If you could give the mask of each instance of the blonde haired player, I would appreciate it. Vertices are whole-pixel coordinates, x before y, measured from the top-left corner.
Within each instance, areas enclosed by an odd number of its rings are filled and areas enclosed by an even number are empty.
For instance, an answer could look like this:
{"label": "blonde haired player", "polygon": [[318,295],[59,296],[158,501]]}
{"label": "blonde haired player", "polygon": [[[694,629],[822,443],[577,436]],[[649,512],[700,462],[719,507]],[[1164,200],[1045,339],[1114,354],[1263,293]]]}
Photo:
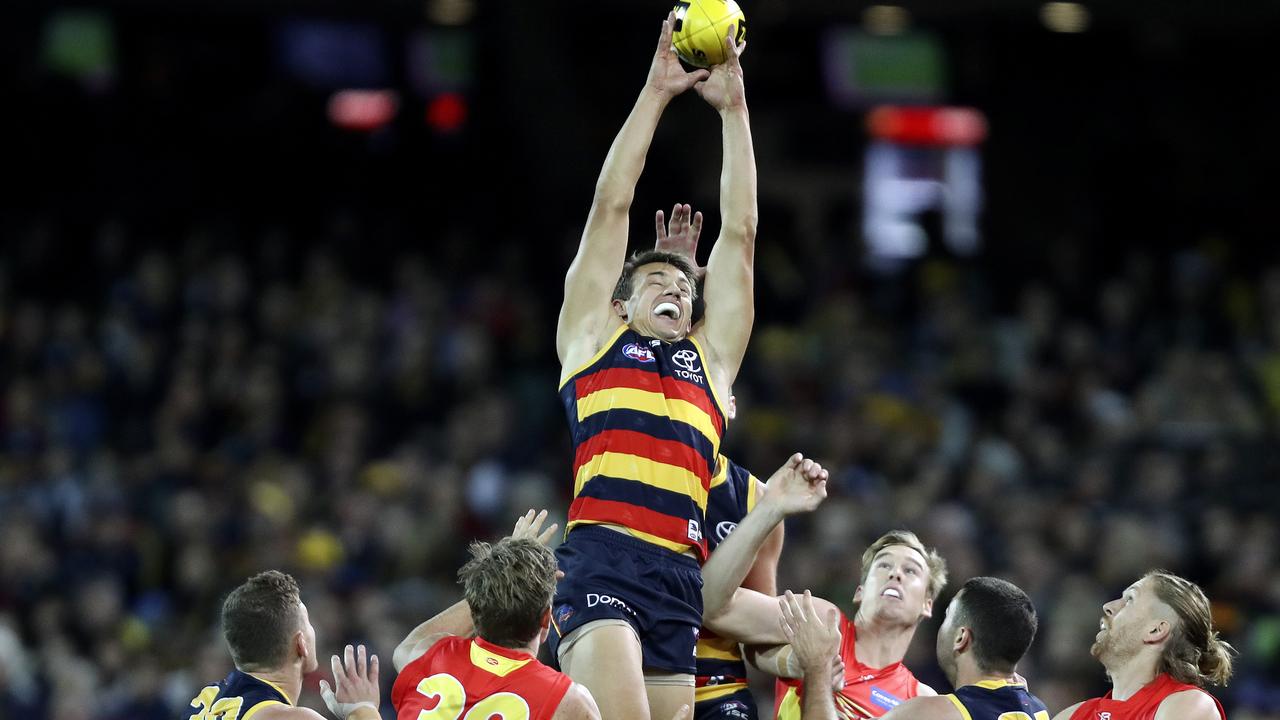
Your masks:
{"label": "blonde haired player", "polygon": [[[743,46],[726,37],[727,61],[711,70],[684,71],[672,47],[674,12],[665,20],[645,85],[604,161],[578,251],[568,271],[555,342],[563,373],[560,389],[574,444],[574,498],[569,511],[566,540],[556,553],[564,577],[555,594],[549,646],[564,672],[591,690],[604,717],[612,719],[669,718],[678,707],[693,704],[694,646],[701,621],[700,566],[706,552],[704,512],[726,419],[723,392],[733,384],[742,361],[754,318],[752,279],[757,210],[755,168],[740,57]],[[724,154],[721,183],[721,232],[710,257],[704,319],[692,324],[693,267],[678,255],[649,252],[627,261],[629,210],[656,126],[668,102],[692,87],[721,117]]]}
{"label": "blonde haired player", "polygon": [[1112,720],[1225,720],[1225,713],[1219,701],[1203,688],[1209,684],[1224,686],[1232,676],[1232,647],[1220,639],[1213,628],[1209,600],[1195,583],[1164,571],[1152,571],[1126,589],[1121,597],[1104,604],[1100,630],[1090,652],[1103,664],[1112,683],[1112,690],[1104,696],[1079,703],[1060,712],[1054,720],[1094,720],[1103,716]]}

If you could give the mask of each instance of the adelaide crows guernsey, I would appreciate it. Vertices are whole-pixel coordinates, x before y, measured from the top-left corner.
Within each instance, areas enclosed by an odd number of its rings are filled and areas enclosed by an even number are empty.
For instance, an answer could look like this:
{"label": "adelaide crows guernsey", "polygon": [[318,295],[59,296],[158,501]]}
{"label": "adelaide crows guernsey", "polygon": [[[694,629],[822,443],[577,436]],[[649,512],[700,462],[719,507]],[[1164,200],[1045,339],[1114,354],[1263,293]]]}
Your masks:
{"label": "adelaide crows guernsey", "polygon": [[1049,720],[1049,714],[1044,704],[1027,690],[1025,685],[1008,681],[983,681],[957,688],[954,693],[944,696],[954,704],[965,720]]}
{"label": "adelaide crows guernsey", "polygon": [[[1144,686],[1135,694],[1127,700],[1115,700],[1110,691],[1104,696],[1086,701],[1071,715],[1071,720],[1153,720],[1163,700],[1174,693],[1193,690],[1205,692],[1197,686],[1178,682],[1166,673],[1159,673],[1153,681]],[[1225,720],[1226,716],[1220,702],[1214,697],[1220,717]]]}
{"label": "adelaide crows guernsey", "polygon": [[[757,480],[751,473],[720,454],[715,474],[712,478],[706,512],[706,534],[709,553],[715,549],[755,505]],[[696,648],[695,704],[714,701],[747,687],[747,673],[738,642],[718,637],[710,629],[703,628],[700,632]]]}
{"label": "adelaide crows guernsey", "polygon": [[293,706],[292,702],[280,687],[236,669],[217,684],[206,686],[190,704],[192,711],[184,717],[188,720],[249,720],[263,708],[278,705]]}
{"label": "adelaide crows guernsey", "polygon": [[494,645],[480,638],[450,636],[439,641],[428,651],[407,665],[397,677],[392,690],[393,705],[400,720],[418,720],[425,711],[427,717],[458,718],[465,712],[467,718],[526,718],[530,720],[551,720],[573,681],[569,677],[542,664],[528,653]]}
{"label": "adelaide crows guernsey", "polygon": [[706,368],[706,355],[698,341],[690,337],[671,344],[645,336],[623,325],[609,339],[592,360],[561,382],[560,395],[568,418],[574,450],[574,497],[568,512],[567,533],[580,524],[611,524],[623,527],[635,537],[675,552],[691,551],[702,560],[707,556],[704,526],[708,492],[726,420]]}
{"label": "adelaide crows guernsey", "polygon": [[[841,612],[841,639],[840,653],[845,665],[845,688],[833,694],[838,717],[844,720],[864,720],[884,715],[904,701],[919,694],[919,683],[913,674],[900,662],[881,668],[873,668],[858,662],[856,655],[856,625]],[[802,681],[779,679],[776,686],[777,720],[801,720],[802,693],[807,691]],[[820,692],[832,692],[831,688],[819,688]]]}

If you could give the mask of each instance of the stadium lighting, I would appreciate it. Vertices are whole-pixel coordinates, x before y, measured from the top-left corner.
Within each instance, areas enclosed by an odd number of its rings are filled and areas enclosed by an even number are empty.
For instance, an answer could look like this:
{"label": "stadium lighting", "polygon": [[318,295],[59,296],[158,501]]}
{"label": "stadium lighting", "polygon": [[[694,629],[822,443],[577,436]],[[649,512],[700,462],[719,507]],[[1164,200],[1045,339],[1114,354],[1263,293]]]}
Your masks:
{"label": "stadium lighting", "polygon": [[1040,16],[1043,23],[1051,31],[1061,33],[1076,33],[1083,32],[1089,26],[1090,16],[1088,9],[1081,4],[1073,2],[1048,2],[1042,6]]}
{"label": "stadium lighting", "polygon": [[901,34],[906,29],[910,22],[910,16],[906,9],[893,5],[873,5],[865,9],[862,18],[863,25],[868,32],[877,35],[894,35]]}

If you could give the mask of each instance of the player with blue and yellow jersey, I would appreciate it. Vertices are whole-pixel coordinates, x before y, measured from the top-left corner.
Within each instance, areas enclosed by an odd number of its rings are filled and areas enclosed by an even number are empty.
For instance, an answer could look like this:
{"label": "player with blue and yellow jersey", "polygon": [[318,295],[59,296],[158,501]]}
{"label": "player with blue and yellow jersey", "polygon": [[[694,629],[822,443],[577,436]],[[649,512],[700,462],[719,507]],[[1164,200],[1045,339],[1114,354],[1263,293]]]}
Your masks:
{"label": "player with blue and yellow jersey", "polygon": [[[694,720],[753,720],[759,716],[754,698],[747,685],[746,667],[741,648],[737,640],[719,637],[705,626],[700,632],[697,647]],[[713,551],[720,541],[724,540],[755,505],[765,485],[747,470],[721,455],[711,485],[706,516],[708,549]],[[779,525],[757,554],[755,564],[742,585],[771,596],[776,593],[776,571],[783,540],[783,526]],[[730,397],[730,418],[734,413],[734,399]]]}
{"label": "player with blue and yellow jersey", "polygon": [[1015,668],[1033,641],[1037,627],[1037,616],[1030,598],[1016,585],[997,578],[977,577],[965,582],[948,607],[945,619],[938,632],[936,649],[938,661],[955,690],[952,694],[910,699],[882,717],[886,720],[1050,720],[1045,705],[1028,690]]}
{"label": "player with blue and yellow jersey", "polygon": [[[694,649],[701,620],[701,560],[706,557],[705,516],[707,497],[725,425],[723,391],[732,385],[742,361],[753,322],[753,264],[756,223],[756,175],[738,45],[726,37],[729,60],[710,71],[687,72],[679,65],[671,40],[674,15],[667,16],[644,88],[610,149],[600,175],[579,248],[567,274],[555,342],[562,369],[560,392],[572,433],[574,489],[565,542],[556,553],[565,576],[555,594],[551,651],[565,672],[592,691],[605,718],[669,717],[693,701]],[[648,252],[627,260],[629,209],[658,122],[668,102],[696,85],[696,92],[720,114],[724,149],[721,183],[721,232],[710,256],[704,318],[692,322],[695,279],[692,266],[678,255]]]}
{"label": "player with blue and yellow jersey", "polygon": [[[183,714],[183,720],[313,720],[324,717],[309,708],[295,706],[301,691],[303,676],[318,669],[315,633],[293,577],[277,571],[266,571],[254,576],[231,592],[223,603],[221,617],[224,635],[236,668],[220,682],[206,686],[190,703],[190,711]],[[342,661],[335,655],[330,663],[336,680],[334,689],[321,680],[322,694],[327,706],[341,720],[378,720],[378,661],[376,655],[367,660],[364,645],[354,648],[348,644]]]}

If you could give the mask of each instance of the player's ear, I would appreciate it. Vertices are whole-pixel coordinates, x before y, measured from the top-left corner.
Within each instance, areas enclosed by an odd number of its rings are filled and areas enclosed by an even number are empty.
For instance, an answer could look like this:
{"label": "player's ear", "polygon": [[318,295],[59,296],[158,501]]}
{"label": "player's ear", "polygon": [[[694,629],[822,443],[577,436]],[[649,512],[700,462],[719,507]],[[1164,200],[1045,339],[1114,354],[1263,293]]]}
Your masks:
{"label": "player's ear", "polygon": [[863,585],[858,585],[855,591],[852,601],[855,603],[861,603],[863,598]]}
{"label": "player's ear", "polygon": [[626,308],[626,304],[622,301],[615,298],[612,302],[612,306],[616,315],[624,321],[628,321],[628,313]]}
{"label": "player's ear", "polygon": [[933,598],[926,598],[923,605],[922,612],[922,617],[927,618],[931,618],[933,613],[932,614],[933,602]]}
{"label": "player's ear", "polygon": [[552,614],[551,608],[549,605],[542,614],[540,620],[539,643],[545,643],[549,634]]}
{"label": "player's ear", "polygon": [[1143,639],[1144,644],[1157,644],[1162,642],[1169,637],[1172,629],[1169,621],[1164,619],[1155,619],[1150,625]]}
{"label": "player's ear", "polygon": [[957,654],[965,652],[972,645],[972,634],[970,628],[963,626],[957,629],[956,635],[954,641],[954,649]]}
{"label": "player's ear", "polygon": [[297,630],[294,634],[292,638],[295,652],[299,658],[305,661],[308,657],[310,653],[307,644],[305,634],[302,630]]}

